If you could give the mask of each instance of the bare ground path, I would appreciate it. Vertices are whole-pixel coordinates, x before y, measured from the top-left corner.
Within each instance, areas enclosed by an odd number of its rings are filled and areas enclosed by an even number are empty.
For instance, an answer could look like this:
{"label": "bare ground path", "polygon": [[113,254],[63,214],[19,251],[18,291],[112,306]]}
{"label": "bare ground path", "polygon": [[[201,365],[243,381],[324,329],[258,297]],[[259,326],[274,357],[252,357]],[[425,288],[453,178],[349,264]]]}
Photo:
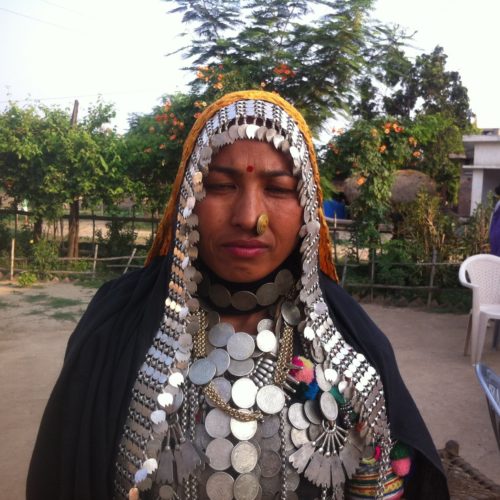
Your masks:
{"label": "bare ground path", "polygon": [[[0,413],[1,442],[0,451],[0,474],[9,490],[9,498],[15,500],[24,498],[24,486],[29,459],[44,406],[60,369],[67,340],[78,319],[95,290],[67,283],[47,284],[36,288],[20,289],[0,281],[0,399],[2,403]],[[467,320],[465,315],[438,314],[410,308],[392,308],[365,303],[365,309],[386,333],[393,343],[402,374],[420,408],[438,448],[443,447],[447,440],[454,439],[460,442],[460,455],[493,480],[500,484],[500,456],[488,416],[486,405],[468,358],[461,356]],[[500,373],[500,352],[491,350],[491,338],[488,337],[483,360]]]}

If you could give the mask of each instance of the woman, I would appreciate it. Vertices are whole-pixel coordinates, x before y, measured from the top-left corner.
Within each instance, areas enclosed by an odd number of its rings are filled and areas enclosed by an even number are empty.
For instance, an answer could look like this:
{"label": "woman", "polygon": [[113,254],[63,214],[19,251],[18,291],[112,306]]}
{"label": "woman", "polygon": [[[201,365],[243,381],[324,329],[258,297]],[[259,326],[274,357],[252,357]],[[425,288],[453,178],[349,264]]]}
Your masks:
{"label": "woman", "polygon": [[500,184],[494,189],[494,198],[496,201],[493,212],[490,222],[489,234],[490,250],[492,255],[500,256]]}
{"label": "woman", "polygon": [[319,175],[310,133],[301,115],[277,94],[251,91],[229,94],[204,110],[187,138],[173,193],[144,269],[101,287],[69,342],[64,366],[44,415],[30,468],[27,498],[208,498],[212,499],[299,498],[400,498],[405,487],[405,498],[448,498],[447,486],[435,449],[423,422],[400,377],[389,342],[365,314],[337,285],[319,186]]}

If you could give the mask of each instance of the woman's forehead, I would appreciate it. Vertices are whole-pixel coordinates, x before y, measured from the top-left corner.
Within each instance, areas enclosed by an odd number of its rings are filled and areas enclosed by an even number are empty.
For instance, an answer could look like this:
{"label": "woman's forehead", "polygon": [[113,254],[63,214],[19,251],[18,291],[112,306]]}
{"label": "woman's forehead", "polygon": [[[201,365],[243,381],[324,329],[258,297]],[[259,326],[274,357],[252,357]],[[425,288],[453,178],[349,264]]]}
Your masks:
{"label": "woman's forehead", "polygon": [[292,172],[292,160],[291,156],[275,149],[270,143],[253,140],[238,140],[232,144],[224,146],[212,157],[211,166],[219,166],[236,167],[250,173],[262,168],[283,170],[287,172]]}

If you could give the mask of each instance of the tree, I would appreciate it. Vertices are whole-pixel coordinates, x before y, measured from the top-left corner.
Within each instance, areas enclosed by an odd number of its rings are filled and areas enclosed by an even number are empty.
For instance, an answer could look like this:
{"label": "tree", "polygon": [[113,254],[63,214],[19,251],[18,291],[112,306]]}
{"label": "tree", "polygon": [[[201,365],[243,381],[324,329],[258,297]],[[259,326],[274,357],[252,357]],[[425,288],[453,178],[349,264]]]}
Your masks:
{"label": "tree", "polygon": [[420,161],[421,155],[417,142],[410,132],[395,119],[386,117],[372,120],[357,120],[349,130],[335,135],[322,155],[322,174],[332,178],[344,178],[350,175],[355,176],[360,194],[351,206],[351,211],[357,223],[360,238],[363,243],[373,244],[379,239],[378,225],[385,221],[390,207],[391,190],[396,170],[415,165]]}
{"label": "tree", "polygon": [[356,77],[375,71],[383,59],[382,54],[393,44],[396,36],[394,31],[371,20],[368,16],[374,0],[301,1],[297,0],[254,0],[241,2],[165,0],[176,7],[172,11],[184,12],[183,22],[194,24],[195,37],[192,46],[184,49],[185,56],[192,58],[197,77],[191,84],[192,92],[209,102],[227,91],[260,88],[277,92],[292,102],[304,115],[312,129],[317,132],[332,115],[346,109],[356,94]]}
{"label": "tree", "polygon": [[54,220],[61,214],[63,198],[57,189],[47,189],[47,176],[51,166],[45,160],[48,153],[48,144],[54,132],[49,122],[58,123],[66,117],[63,112],[35,106],[31,104],[24,109],[14,103],[10,103],[8,108],[0,115],[0,180],[7,195],[12,198],[15,207],[24,200],[28,202],[31,210],[34,214],[34,237],[36,241],[41,237],[43,218]]}
{"label": "tree", "polygon": [[132,182],[134,196],[137,202],[147,203],[153,213],[162,210],[165,205],[170,193],[170,186],[174,179],[181,159],[183,143],[187,134],[195,120],[195,116],[206,104],[192,95],[176,94],[171,96],[165,96],[162,105],[156,107],[151,113],[140,115],[133,115],[129,122],[129,129],[123,140],[121,155],[127,177]]}
{"label": "tree", "polygon": [[123,195],[127,188],[127,183],[121,175],[118,148],[119,139],[115,132],[101,128],[103,124],[109,121],[114,112],[112,106],[99,101],[96,105],[90,108],[87,116],[79,125],[71,126],[70,111],[39,105],[30,105],[24,109],[12,103],[0,117],[0,179],[7,193],[17,203],[26,198],[35,217],[34,238],[41,236],[43,218],[54,219],[61,215],[64,202],[70,204],[69,256],[78,256],[78,226],[80,202],[91,204],[98,200],[111,201]]}

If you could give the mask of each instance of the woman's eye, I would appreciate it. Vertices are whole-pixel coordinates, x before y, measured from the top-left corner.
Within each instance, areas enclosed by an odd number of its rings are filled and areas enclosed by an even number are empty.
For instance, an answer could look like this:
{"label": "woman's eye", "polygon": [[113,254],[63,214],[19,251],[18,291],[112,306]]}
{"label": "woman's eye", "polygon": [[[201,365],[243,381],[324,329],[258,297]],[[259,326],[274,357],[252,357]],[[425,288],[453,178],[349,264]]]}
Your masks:
{"label": "woman's eye", "polygon": [[281,186],[267,186],[267,191],[273,194],[282,195],[295,195],[296,193],[296,189],[291,187]]}
{"label": "woman's eye", "polygon": [[230,191],[234,189],[235,189],[235,185],[232,183],[210,182],[205,184],[205,186],[206,190],[214,192],[219,192]]}

